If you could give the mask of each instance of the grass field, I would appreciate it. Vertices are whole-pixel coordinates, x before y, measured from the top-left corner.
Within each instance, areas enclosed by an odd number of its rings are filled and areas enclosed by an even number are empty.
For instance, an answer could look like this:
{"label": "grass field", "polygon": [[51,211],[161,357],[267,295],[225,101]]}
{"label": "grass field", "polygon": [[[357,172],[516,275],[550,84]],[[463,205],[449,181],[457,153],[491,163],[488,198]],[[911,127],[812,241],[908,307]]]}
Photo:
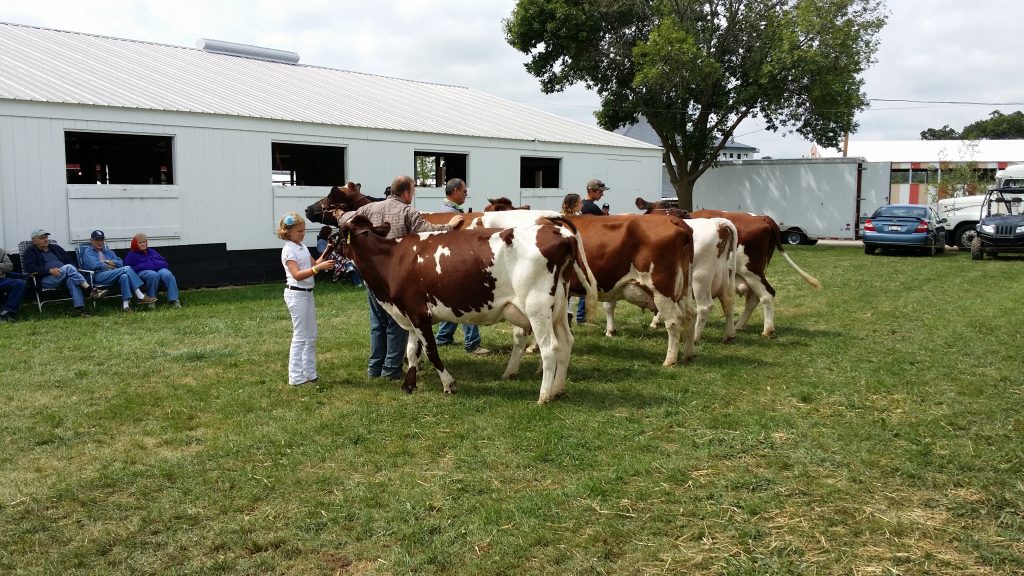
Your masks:
{"label": "grass field", "polygon": [[70,318],[69,308],[23,309],[23,323],[0,326],[0,436],[0,574],[1009,574],[1024,570],[1024,259],[975,262],[955,251],[935,258],[897,255],[865,256],[859,248],[820,246],[789,249],[798,263],[825,285],[814,291],[777,257],[768,273],[779,291],[776,339],[760,339],[760,312],[734,344],[721,345],[722,317],[716,309],[692,365],[663,369],[664,331],[647,331],[649,316],[626,304],[619,308],[620,336],[608,340],[598,326],[577,327],[566,397],[538,407],[537,355],[526,358],[520,380],[500,381],[512,340],[507,326],[483,327],[484,345],[499,352],[490,358],[471,357],[455,346],[441,352],[460,387],[457,396],[445,397],[434,370],[423,370],[418,393],[404,396],[396,383],[365,378],[368,325],[364,293],[352,287],[321,284],[318,289],[320,384],[294,389],[285,384],[290,324],[278,285],[184,292],[185,308],[121,316],[108,301],[92,319]]}

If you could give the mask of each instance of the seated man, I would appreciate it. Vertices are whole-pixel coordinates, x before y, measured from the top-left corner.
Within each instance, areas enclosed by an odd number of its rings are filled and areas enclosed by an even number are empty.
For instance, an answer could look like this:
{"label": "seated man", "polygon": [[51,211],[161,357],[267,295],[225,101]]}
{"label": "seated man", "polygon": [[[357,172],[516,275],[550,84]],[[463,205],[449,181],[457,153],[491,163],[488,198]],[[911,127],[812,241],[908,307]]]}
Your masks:
{"label": "seated man", "polygon": [[143,304],[151,304],[156,302],[156,298],[142,293],[140,289],[144,283],[132,268],[124,265],[122,261],[112,250],[105,246],[105,233],[101,230],[94,230],[91,234],[91,245],[82,251],[82,267],[95,272],[94,281],[100,285],[117,283],[120,287],[122,299],[122,312],[129,313],[133,311],[130,306],[130,301],[133,294]]}
{"label": "seated man", "polygon": [[8,277],[8,273],[13,273],[13,263],[4,249],[0,247],[0,296],[5,296],[2,309],[0,307],[0,322],[17,322],[17,315],[26,287],[26,282],[19,278]]}
{"label": "seated man", "polygon": [[92,287],[77,269],[72,258],[58,245],[50,245],[49,239],[50,233],[42,229],[37,229],[32,232],[31,238],[33,245],[26,250],[22,268],[26,273],[39,275],[41,285],[45,288],[56,288],[62,284],[66,285],[71,295],[73,304],[77,314],[82,317],[89,317],[84,307],[84,297],[86,293],[91,299],[100,298],[106,294],[106,290]]}
{"label": "seated man", "polygon": [[[145,285],[147,295],[155,299],[161,282],[166,287],[168,302],[172,308],[180,308],[179,295],[175,276],[170,270],[166,259],[154,249],[148,246],[148,237],[142,233],[138,233],[133,238],[130,249],[124,260],[126,265],[130,266],[138,275]],[[156,304],[150,303],[148,307],[153,308]]]}

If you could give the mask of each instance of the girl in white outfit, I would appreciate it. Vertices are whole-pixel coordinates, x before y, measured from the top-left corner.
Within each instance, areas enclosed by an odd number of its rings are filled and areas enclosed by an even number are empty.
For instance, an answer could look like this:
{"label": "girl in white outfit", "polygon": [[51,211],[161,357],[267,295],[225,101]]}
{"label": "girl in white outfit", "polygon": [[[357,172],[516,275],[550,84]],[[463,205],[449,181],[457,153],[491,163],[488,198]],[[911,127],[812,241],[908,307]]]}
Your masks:
{"label": "girl in white outfit", "polygon": [[305,236],[306,224],[303,218],[295,212],[289,212],[281,218],[277,232],[278,237],[286,241],[281,254],[281,261],[286,273],[286,286],[284,292],[284,299],[292,319],[293,329],[289,358],[288,373],[289,385],[296,386],[317,381],[316,356],[317,329],[315,303],[313,298],[314,276],[318,271],[332,269],[335,261],[324,260],[323,253],[314,264],[308,249],[302,245]]}

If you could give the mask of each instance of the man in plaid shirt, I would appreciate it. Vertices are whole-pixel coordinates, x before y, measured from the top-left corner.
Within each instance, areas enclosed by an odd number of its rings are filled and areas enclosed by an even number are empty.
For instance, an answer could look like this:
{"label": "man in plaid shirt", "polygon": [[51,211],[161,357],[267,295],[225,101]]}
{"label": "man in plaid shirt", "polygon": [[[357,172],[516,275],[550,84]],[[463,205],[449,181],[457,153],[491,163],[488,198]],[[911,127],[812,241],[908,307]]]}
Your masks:
{"label": "man in plaid shirt", "polygon": [[[375,227],[387,222],[391,227],[386,238],[395,238],[413,233],[451,230],[463,222],[464,217],[457,213],[447,224],[435,225],[424,220],[420,212],[411,206],[415,193],[414,180],[408,176],[398,176],[391,185],[391,195],[381,202],[372,202],[342,216],[340,223],[346,222],[357,214],[368,218]],[[396,380],[403,378],[402,361],[406,346],[408,335],[380,305],[371,291],[367,290],[370,313],[370,355],[367,374],[370,378],[384,377]]]}

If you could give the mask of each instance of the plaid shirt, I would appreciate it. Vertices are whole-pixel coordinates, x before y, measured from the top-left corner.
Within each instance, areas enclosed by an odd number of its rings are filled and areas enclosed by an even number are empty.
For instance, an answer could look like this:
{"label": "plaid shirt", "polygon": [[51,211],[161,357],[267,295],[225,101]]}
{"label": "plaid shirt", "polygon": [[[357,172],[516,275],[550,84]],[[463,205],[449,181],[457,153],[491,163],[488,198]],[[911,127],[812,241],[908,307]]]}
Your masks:
{"label": "plaid shirt", "polygon": [[395,238],[412,233],[440,231],[447,231],[451,229],[447,224],[438,225],[432,224],[423,219],[421,213],[411,206],[402,202],[395,196],[391,196],[380,202],[375,202],[362,206],[354,212],[353,216],[360,215],[369,219],[375,227],[385,222],[392,226],[386,238]]}

